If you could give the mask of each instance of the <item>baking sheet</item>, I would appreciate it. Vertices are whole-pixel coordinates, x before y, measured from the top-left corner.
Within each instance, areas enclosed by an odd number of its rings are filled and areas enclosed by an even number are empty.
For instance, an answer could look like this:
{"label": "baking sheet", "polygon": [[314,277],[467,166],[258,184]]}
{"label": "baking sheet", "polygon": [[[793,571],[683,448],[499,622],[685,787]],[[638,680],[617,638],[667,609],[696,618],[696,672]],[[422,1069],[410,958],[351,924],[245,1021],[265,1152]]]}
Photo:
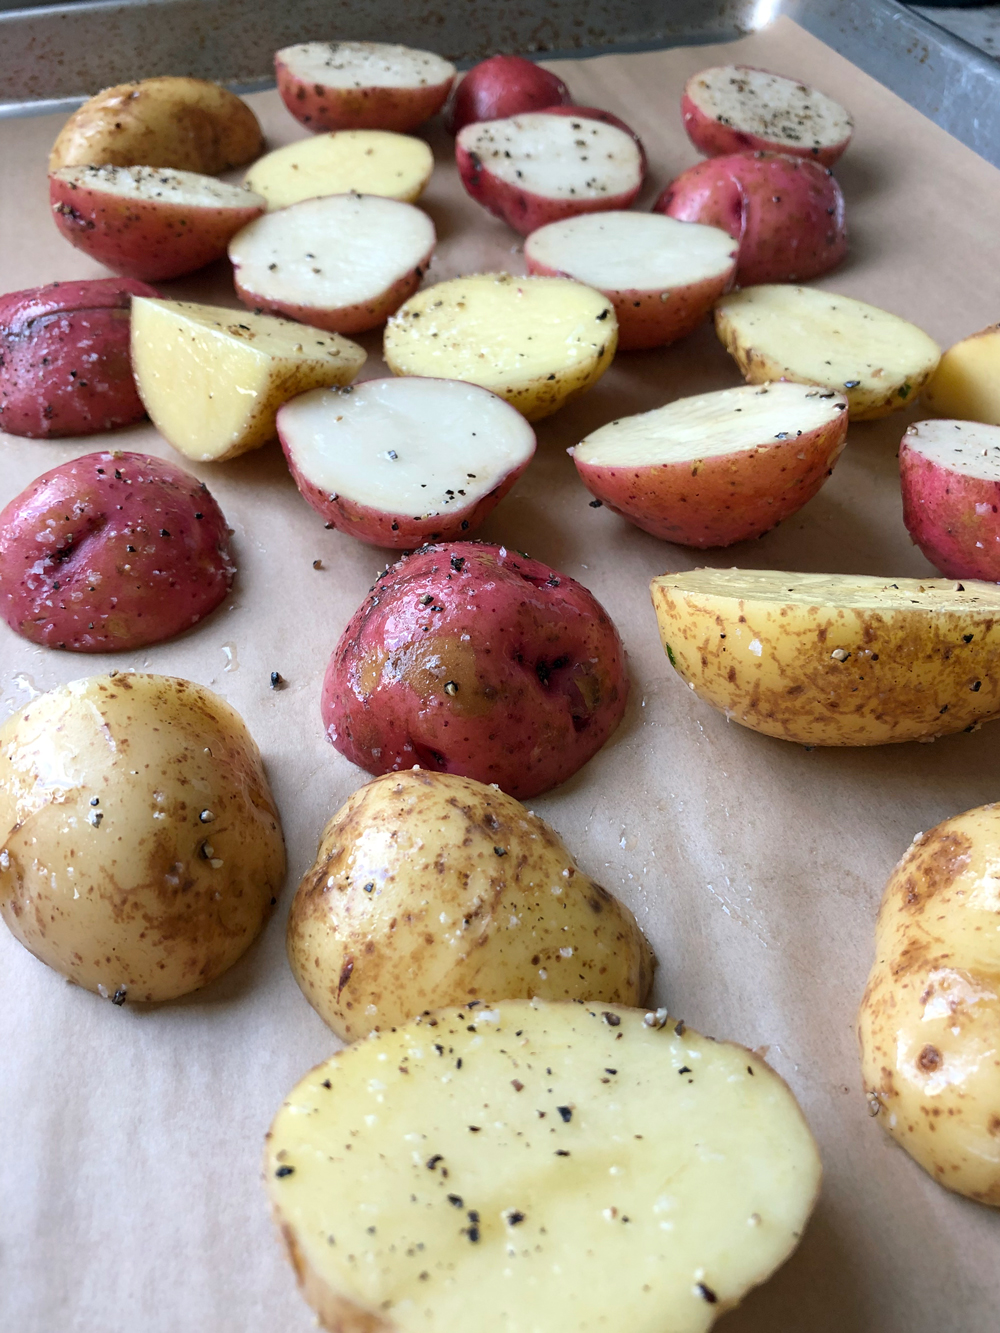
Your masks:
{"label": "baking sheet", "polygon": [[[560,831],[582,865],[634,909],[660,957],[655,998],[698,1029],[756,1047],[793,1086],[821,1146],[826,1173],[822,1198],[798,1252],[776,1276],[718,1324],[728,1333],[986,1333],[998,1327],[1000,1214],[943,1192],[869,1119],[859,1077],[853,1022],[873,951],[873,922],[884,879],[913,836],[946,816],[1000,797],[999,726],[929,744],[851,751],[806,750],[745,731],[693,697],[664,661],[646,588],[652,574],[705,564],[921,577],[931,570],[902,527],[894,448],[915,411],[851,427],[848,449],[822,493],[765,539],[702,557],[657,541],[589,502],[564,449],[605,420],[740,381],[708,326],[674,349],[622,355],[594,390],[539,427],[538,459],[478,535],[527,551],[586,583],[612,612],[629,650],[633,692],[625,721],[612,742],[575,779],[532,805]],[[366,777],[324,741],[317,704],[326,658],[383,561],[382,553],[331,530],[300,500],[276,445],[224,465],[188,466],[209,484],[234,528],[240,575],[231,601],[181,640],[134,654],[94,657],[35,649],[0,626],[0,717],[61,682],[115,667],[184,675],[217,689],[242,713],[261,746],[284,822],[290,865],[286,892],[262,938],[227,976],[186,1000],[159,1007],[118,1009],[58,978],[0,930],[0,1329],[29,1333],[272,1333],[303,1333],[313,1325],[271,1228],[259,1171],[262,1137],[285,1092],[337,1043],[299,993],[284,959],[283,918],[326,819]],[[917,322],[944,345],[1000,317],[996,219],[1000,214],[1000,173],[786,19],[729,45],[558,63],[577,100],[621,112],[645,139],[652,173],[646,201],[696,157],[679,124],[681,82],[704,65],[737,59],[815,82],[854,110],[857,137],[838,171],[848,200],[851,257],[823,286],[879,304]],[[5,166],[0,291],[104,272],[61,240],[47,216],[45,158],[60,117],[0,123],[0,158]],[[430,130],[440,165],[423,200],[441,238],[431,280],[482,269],[523,270],[519,239],[464,196],[450,165],[450,139]],[[109,445],[175,455],[148,425],[89,440],[36,442],[0,436],[0,505],[57,462]],[[236,305],[223,267],[168,286],[172,294]],[[300,136],[274,93],[249,97],[275,146]],[[363,378],[381,373],[375,335]],[[280,693],[268,689],[272,669],[289,681]]]}

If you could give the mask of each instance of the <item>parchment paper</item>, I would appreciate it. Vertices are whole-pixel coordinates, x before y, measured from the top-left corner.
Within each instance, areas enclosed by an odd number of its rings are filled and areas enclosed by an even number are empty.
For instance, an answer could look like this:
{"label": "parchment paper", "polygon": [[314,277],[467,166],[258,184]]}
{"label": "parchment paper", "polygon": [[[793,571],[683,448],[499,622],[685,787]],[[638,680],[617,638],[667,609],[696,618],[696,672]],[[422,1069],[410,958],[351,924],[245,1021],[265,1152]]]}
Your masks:
{"label": "parchment paper", "polygon": [[[608,419],[740,381],[709,326],[673,349],[622,355],[596,389],[540,427],[538,459],[479,535],[525,550],[586,583],[613,613],[630,654],[633,693],[624,725],[603,752],[562,789],[534,802],[588,869],[635,910],[660,959],[655,998],[698,1029],[760,1049],[796,1091],[820,1144],[827,1174],[821,1200],[800,1248],[784,1269],[719,1324],[729,1333],[983,1333],[1000,1327],[1000,1214],[942,1191],[869,1118],[861,1089],[853,1022],[873,951],[873,920],[886,876],[915,833],[952,814],[1000,797],[1000,723],[930,745],[811,752],[743,730],[694,698],[664,661],[646,588],[651,575],[699,564],[919,576],[931,570],[902,527],[895,450],[910,413],[851,427],[848,450],[821,495],[767,538],[704,557],[657,541],[589,502],[564,449]],[[187,1000],[155,1008],[113,1007],[45,969],[0,928],[0,1328],[15,1333],[302,1333],[313,1325],[272,1229],[259,1174],[262,1137],[285,1092],[337,1043],[297,990],[284,958],[284,915],[325,820],[365,778],[323,739],[318,690],[329,652],[384,561],[382,553],[331,530],[300,500],[276,445],[224,465],[189,466],[209,484],[233,526],[240,573],[232,601],[181,640],[138,653],[96,658],[33,648],[0,625],[1,717],[56,684],[106,669],[131,667],[187,676],[217,689],[241,712],[261,745],[284,822],[291,869],[280,907],[261,940],[226,977]],[[696,157],[682,130],[677,104],[683,79],[708,64],[738,59],[814,82],[854,110],[857,136],[838,172],[848,200],[851,258],[822,285],[881,305],[920,324],[943,345],[1000,318],[1000,173],[785,19],[733,45],[559,63],[577,100],[621,112],[645,139],[652,169],[647,201]],[[46,155],[60,118],[1,121],[0,291],[104,272],[61,240],[47,214]],[[451,165],[451,140],[431,129],[439,166],[423,200],[440,233],[431,280],[489,268],[523,272],[519,238],[464,196]],[[0,505],[57,462],[109,445],[175,456],[149,425],[83,441],[0,440]],[[175,294],[237,305],[222,267],[168,286]],[[300,136],[274,92],[250,97],[275,146]],[[382,374],[375,335],[363,377]],[[272,669],[289,681],[283,692],[268,689]]]}

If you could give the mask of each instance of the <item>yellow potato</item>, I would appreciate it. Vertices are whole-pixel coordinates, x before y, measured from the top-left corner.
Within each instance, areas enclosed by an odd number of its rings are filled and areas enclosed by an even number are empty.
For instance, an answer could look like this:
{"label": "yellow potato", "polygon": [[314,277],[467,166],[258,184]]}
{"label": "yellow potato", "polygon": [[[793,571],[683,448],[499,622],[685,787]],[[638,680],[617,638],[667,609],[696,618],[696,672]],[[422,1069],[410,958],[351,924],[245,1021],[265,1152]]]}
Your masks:
{"label": "yellow potato", "polygon": [[986,328],[960,341],[945,352],[936,372],[922,394],[922,404],[940,416],[1000,425],[1000,324]]}
{"label": "yellow potato", "polygon": [[162,76],[108,88],[87,101],[71,115],[60,132],[50,153],[49,172],[68,166],[95,165],[164,167],[212,175],[248,163],[263,150],[263,135],[254,113],[239,97],[215,83],[187,77]]}
{"label": "yellow potato", "polygon": [[301,882],[289,916],[287,943],[292,970],[310,1003],[337,1034],[347,1041],[402,1023],[425,1010],[451,1004],[533,996],[641,1004],[649,988],[655,960],[631,912],[579,869],[556,834],[510,795],[471,779],[432,771],[412,770],[380,776],[357,791],[325,826],[315,863]]}
{"label": "yellow potato", "polygon": [[748,382],[755,384],[784,379],[823,386],[847,397],[852,420],[880,418],[911,403],[937,367],[941,350],[927,334],[906,320],[858,300],[807,287],[777,284],[746,287],[720,298],[715,307],[716,332]]}
{"label": "yellow potato", "polygon": [[757,571],[701,569],[653,579],[651,590],[662,642],[671,663],[698,696],[726,713],[727,718],[765,734],[809,745],[866,745],[936,738],[1000,716],[1000,588],[997,584],[939,579],[922,580]]}
{"label": "yellow potato", "polygon": [[434,162],[431,150],[423,140],[390,131],[362,129],[338,131],[316,135],[275,150],[259,159],[246,174],[243,185],[264,197],[273,211],[309,198],[354,192],[360,194],[380,196],[411,203],[419,198],[432,174]]}
{"label": "yellow potato", "polygon": [[223,461],[263,445],[276,436],[275,414],[285,402],[312,389],[349,385],[363,366],[367,354],[357,344],[335,333],[323,331],[277,317],[191,303],[135,297],[132,302],[131,325],[132,368],[141,400],[158,431],[184,456],[201,461]]}
{"label": "yellow potato", "polygon": [[236,711],[202,686],[171,677],[118,672],[71,682],[36,699],[0,728],[0,914],[16,938],[42,961],[76,983],[115,1001],[168,1001],[211,982],[240,957],[261,929],[281,888],[285,864],[281,828],[256,745]]}
{"label": "yellow potato", "polygon": [[981,1202],[1000,1207],[1000,805],[993,804],[961,814],[918,836],[891,875],[884,894],[876,928],[876,958],[860,1010],[858,1028],[868,1106],[883,1126],[940,1184]]}
{"label": "yellow potato", "polygon": [[417,293],[386,323],[384,356],[393,374],[458,379],[478,384],[506,399],[531,422],[546,417],[594,385],[612,362],[617,345],[618,329],[613,306],[601,293],[567,278],[515,277],[505,273],[469,276],[442,282]]}

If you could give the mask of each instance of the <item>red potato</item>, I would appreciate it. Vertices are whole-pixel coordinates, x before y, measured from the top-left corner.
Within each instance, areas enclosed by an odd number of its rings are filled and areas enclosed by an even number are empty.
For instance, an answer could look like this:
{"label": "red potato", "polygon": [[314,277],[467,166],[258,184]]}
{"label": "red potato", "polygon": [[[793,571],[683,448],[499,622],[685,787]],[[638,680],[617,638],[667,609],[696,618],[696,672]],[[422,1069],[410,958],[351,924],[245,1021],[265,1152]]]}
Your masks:
{"label": "red potato", "polygon": [[807,280],[828,272],[843,260],[848,250],[843,195],[830,170],[810,161],[780,153],[739,153],[702,162],[682,173],[662,192],[653,209],[676,219],[721,227],[741,243],[736,281],[742,286]]}
{"label": "red potato", "polygon": [[343,389],[319,390],[297,397],[277,412],[278,433],[294,480],[307,502],[337,528],[374,545],[410,550],[427,542],[470,536],[521,476],[535,454],[535,434],[519,411],[485,388],[457,380],[408,377],[371,380]]}
{"label": "red potato", "polygon": [[794,513],[820,490],[845,445],[848,422],[847,399],[828,390],[789,381],[751,385],[681,399],[656,410],[610,422],[569,451],[586,488],[613,510],[652,535],[682,545],[700,548],[724,546],[758,537]]}
{"label": "red potato", "polygon": [[255,219],[231,240],[229,247],[237,295],[251,309],[281,314],[312,326],[345,334],[354,334],[382,325],[417,288],[430,263],[436,241],[434,226],[426,214],[413,205],[377,196],[350,193],[305,200]]}
{"label": "red potato", "polygon": [[624,714],[629,684],[621,641],[608,615],[586,588],[539,562],[486,543],[456,543],[423,548],[385,571],[348,625],[330,661],[323,686],[322,715],[329,741],[350,760],[375,775],[418,765],[495,784],[519,799],[531,798],[567,780],[608,741]]}
{"label": "red potato", "polygon": [[225,517],[204,484],[186,472],[152,456],[118,451],[93,453],[64,463],[39,477],[0,512],[0,608],[9,626],[26,640],[48,647],[88,653],[131,650],[168,639],[197,623],[225,599],[235,575]]}
{"label": "red potato", "polygon": [[496,55],[472,67],[454,88],[445,110],[445,126],[450,133],[456,134],[467,125],[474,122],[502,119],[522,113],[540,110],[571,101],[571,95],[565,83],[555,75],[521,56],[513,55]]}
{"label": "red potato", "polygon": [[244,189],[196,173],[138,166],[79,166],[62,168],[50,174],[50,200],[57,227],[71,244],[118,273],[145,281],[164,281],[190,273],[223,256],[233,235],[267,208],[265,199]]}
{"label": "red potato", "polygon": [[274,55],[278,92],[290,113],[311,130],[376,129],[405,133],[413,130],[441,109],[450,91],[456,71],[454,65],[435,54],[398,45],[369,42],[307,42],[283,48]]}
{"label": "red potato", "polygon": [[824,94],[797,81],[753,67],[731,65],[706,69],[695,75],[686,83],[680,104],[684,126],[696,149],[711,158],[743,151],[769,150],[810,159],[831,167],[846,149],[853,134],[853,124],[847,110]]}
{"label": "red potato", "polygon": [[541,108],[548,114],[581,119],[593,119],[618,128],[629,134],[634,140],[640,152],[642,172],[645,178],[648,168],[648,161],[644,146],[638,134],[625,122],[613,113],[599,108],[584,106],[569,103],[562,105],[554,105]]}
{"label": "red potato", "polygon": [[904,522],[914,542],[941,573],[950,578],[1000,582],[1000,426],[947,419],[917,421],[906,430],[899,452]]}
{"label": "red potato", "polygon": [[729,288],[736,268],[738,245],[726,231],[655,214],[618,211],[582,215],[547,225],[528,235],[523,250],[529,273],[553,277],[569,277],[601,292],[613,303],[619,327],[618,350],[629,350],[662,346],[693,331],[710,313],[717,299]]}
{"label": "red potato", "polygon": [[638,195],[644,179],[643,153],[632,133],[600,120],[538,112],[466,126],[456,138],[456,161],[464,189],[476,200],[523,235],[551,222],[589,212],[628,209]]}
{"label": "red potato", "polygon": [[0,296],[0,429],[14,435],[43,438],[90,434],[132,424],[146,416],[132,376],[130,352],[130,309],[132,295],[158,297],[156,289],[129,279],[101,279],[58,283]]}

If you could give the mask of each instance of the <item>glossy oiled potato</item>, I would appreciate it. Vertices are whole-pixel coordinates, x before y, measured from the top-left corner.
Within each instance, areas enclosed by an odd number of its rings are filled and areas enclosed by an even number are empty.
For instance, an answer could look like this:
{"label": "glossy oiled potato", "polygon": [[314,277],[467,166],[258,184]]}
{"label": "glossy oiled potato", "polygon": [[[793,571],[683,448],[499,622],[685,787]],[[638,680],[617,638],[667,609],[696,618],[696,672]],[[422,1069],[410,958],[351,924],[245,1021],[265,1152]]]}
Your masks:
{"label": "glossy oiled potato", "polygon": [[886,886],[876,928],[876,958],[860,1010],[858,1029],[866,1094],[879,1122],[940,1184],[981,1202],[1000,1207],[1000,833],[1000,804],[991,804],[959,815],[920,835],[896,867]]}
{"label": "glossy oiled potato", "polygon": [[411,770],[382,776],[358,790],[325,827],[313,867],[304,876],[293,903],[287,934],[291,968],[310,1003],[339,1036],[348,1041],[404,1022],[427,1009],[472,1001],[538,997],[636,1005],[643,1001],[652,978],[653,956],[631,912],[579,869],[555,832],[510,796],[471,779],[443,773]]}
{"label": "glossy oiled potato", "polygon": [[72,682],[37,698],[0,728],[0,914],[16,938],[35,956],[71,980],[114,1001],[161,1001],[178,997],[209,983],[235,962],[259,932],[278,894],[284,874],[284,851],[279,820],[255,744],[238,714],[218,696],[190,681],[147,674],[115,673]]}

